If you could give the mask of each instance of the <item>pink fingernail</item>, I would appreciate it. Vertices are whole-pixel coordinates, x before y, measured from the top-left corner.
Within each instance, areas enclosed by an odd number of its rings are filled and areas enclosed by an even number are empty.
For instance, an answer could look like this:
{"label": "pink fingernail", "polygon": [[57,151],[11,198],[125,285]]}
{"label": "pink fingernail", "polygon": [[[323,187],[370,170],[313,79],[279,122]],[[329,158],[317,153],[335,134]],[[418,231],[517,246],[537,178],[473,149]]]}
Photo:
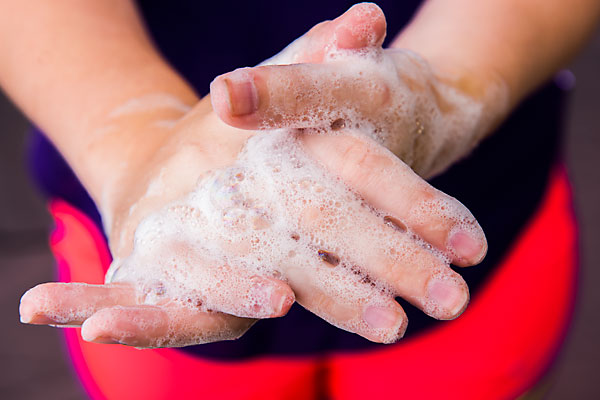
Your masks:
{"label": "pink fingernail", "polygon": [[102,336],[100,331],[91,326],[87,319],[81,326],[81,336],[84,341],[96,343],[114,343],[114,340]]}
{"label": "pink fingernail", "polygon": [[462,231],[460,231],[453,234],[450,239],[450,245],[456,252],[459,257],[465,260],[472,261],[478,261],[482,257],[483,247],[480,241],[477,240],[467,233]]}
{"label": "pink fingernail", "polygon": [[32,316],[28,316],[21,314],[20,317],[20,322],[25,324],[29,324],[32,320],[33,319]]}
{"label": "pink fingernail", "polygon": [[20,322],[23,323],[29,323],[33,320],[34,312],[34,308],[32,304],[22,302],[20,305],[20,310],[19,308],[20,316]]}
{"label": "pink fingernail", "polygon": [[287,294],[280,291],[274,291],[271,297],[271,303],[275,314],[280,314],[284,310],[288,310],[291,305],[294,301]]}
{"label": "pink fingernail", "polygon": [[252,114],[258,110],[259,101],[258,94],[254,81],[253,76],[249,73],[247,68],[243,68],[234,71],[228,74],[223,78],[229,95],[229,110],[232,116],[242,116]]}
{"label": "pink fingernail", "polygon": [[32,289],[30,289],[24,293],[20,300],[19,308],[20,318],[21,323],[29,323],[33,320],[35,308],[34,303],[28,299],[31,295]]}
{"label": "pink fingernail", "polygon": [[369,306],[364,312],[363,318],[368,325],[375,329],[390,329],[396,327],[398,324],[400,315],[395,310],[383,307],[377,306]]}
{"label": "pink fingernail", "polygon": [[287,310],[294,301],[293,292],[287,291],[283,288],[275,285],[271,282],[262,278],[254,278],[254,283],[249,293],[249,297],[251,301],[247,306],[249,306],[248,311],[252,316],[260,318],[279,316],[283,310]]}
{"label": "pink fingernail", "polygon": [[436,280],[431,281],[428,287],[428,297],[439,306],[446,311],[452,316],[456,315],[463,309],[468,298],[468,294],[459,286],[457,286],[455,282],[446,280]]}

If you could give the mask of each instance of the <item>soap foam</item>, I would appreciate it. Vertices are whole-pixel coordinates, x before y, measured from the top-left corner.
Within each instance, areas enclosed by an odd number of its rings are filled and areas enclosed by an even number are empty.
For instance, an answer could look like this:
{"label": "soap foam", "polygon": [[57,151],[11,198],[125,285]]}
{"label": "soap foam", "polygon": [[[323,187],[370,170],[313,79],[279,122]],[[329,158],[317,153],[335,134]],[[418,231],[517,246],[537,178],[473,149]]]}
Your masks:
{"label": "soap foam", "polygon": [[[456,81],[458,77],[448,76],[432,69],[429,63],[416,53],[405,49],[386,49],[371,47],[356,49],[340,49],[332,45],[326,49],[323,64],[306,64],[287,82],[285,74],[272,89],[271,97],[283,92],[300,100],[308,95],[316,106],[299,122],[296,117],[286,122],[283,110],[272,109],[270,114],[279,116],[278,121],[265,121],[265,125],[296,128],[313,127],[327,128],[333,121],[342,118],[352,122],[353,126],[391,150],[421,176],[430,177],[440,173],[457,160],[468,154],[494,125],[497,119],[508,107],[508,90],[505,84],[499,81],[494,85],[490,84],[482,98],[477,99],[457,89],[451,82]],[[302,62],[303,49],[308,45],[305,38],[301,37],[270,59],[260,65],[281,65]],[[353,98],[336,99],[335,92],[352,88]],[[494,104],[495,112],[486,109],[486,104]],[[376,121],[371,121],[364,115],[373,115]],[[307,94],[307,85],[311,88]]]}
{"label": "soap foam", "polygon": [[152,93],[141,97],[131,99],[113,110],[108,115],[109,118],[115,118],[127,115],[152,111],[160,109],[172,109],[182,113],[186,113],[191,110],[191,106],[185,103],[179,97],[166,93]]}
{"label": "soap foam", "polygon": [[[336,326],[387,342],[395,340],[397,332],[377,330],[367,325],[356,308],[372,306],[389,307],[397,290],[388,284],[390,270],[399,277],[403,268],[427,271],[438,265],[442,279],[454,279],[446,265],[450,260],[452,249],[439,250],[420,239],[401,218],[372,208],[342,182],[304,152],[299,138],[301,134],[337,134],[341,132],[373,140],[391,149],[410,165],[423,171],[440,169],[436,159],[446,150],[439,150],[434,157],[421,148],[443,149],[445,141],[453,141],[471,117],[481,112],[480,107],[448,88],[435,88],[447,98],[454,96],[453,107],[461,113],[443,112],[432,101],[434,89],[418,86],[428,72],[425,62],[410,52],[391,53],[380,49],[361,53],[333,50],[327,55],[330,63],[345,62],[333,78],[335,90],[354,82],[357,86],[366,76],[372,79],[369,93],[375,93],[374,105],[383,109],[381,118],[397,123],[399,114],[407,117],[404,132],[385,131],[372,121],[361,119],[361,110],[334,105],[307,116],[303,133],[296,125],[257,134],[249,139],[233,165],[204,173],[194,191],[146,217],[136,229],[133,251],[127,258],[114,260],[105,281],[134,283],[142,304],[160,305],[169,300],[200,311],[220,311],[239,316],[248,316],[248,310],[267,301],[270,293],[250,292],[256,276],[286,280],[296,291],[307,285],[336,304],[312,305],[312,310]],[[449,215],[461,221],[454,229],[470,232],[477,238],[482,232],[471,214],[455,200],[442,194],[414,205],[412,217],[437,215],[441,221]],[[440,312],[435,305],[427,302],[421,288],[414,287],[402,295],[423,306],[428,313]],[[339,309],[348,308],[348,317],[341,320],[330,315],[331,307]],[[174,331],[160,341],[161,345],[180,345]],[[312,79],[315,89],[321,81],[307,69],[307,79]],[[163,189],[158,185],[147,188],[149,196]],[[316,98],[325,94],[316,89],[310,96]],[[241,301],[231,302],[230,296],[242,297]],[[405,187],[408,194],[417,188]],[[423,248],[429,256],[423,261]]]}
{"label": "soap foam", "polygon": [[[268,301],[269,293],[263,296],[247,293],[254,276],[274,277],[285,280],[292,285],[311,285],[322,292],[325,297],[360,306],[388,306],[395,291],[378,276],[370,276],[363,266],[410,263],[419,264],[419,248],[428,248],[432,263],[443,264],[448,261],[444,254],[428,246],[408,229],[402,233],[395,229],[386,227],[383,214],[365,204],[362,199],[305,153],[299,141],[298,133],[286,129],[258,134],[249,139],[234,165],[203,174],[192,193],[144,219],[136,229],[133,254],[122,260],[115,260],[107,276],[107,282],[123,281],[134,283],[142,304],[160,305],[167,299],[203,311],[216,310],[247,317],[252,307]],[[374,330],[363,321],[359,313],[344,321],[333,320],[324,309],[314,311],[341,328],[392,340],[393,333]],[[424,213],[431,212],[435,204],[423,204]],[[226,296],[244,297],[233,304]],[[444,206],[462,209],[456,204],[449,202]],[[423,245],[415,249],[415,241]],[[324,261],[323,252],[329,256]]]}

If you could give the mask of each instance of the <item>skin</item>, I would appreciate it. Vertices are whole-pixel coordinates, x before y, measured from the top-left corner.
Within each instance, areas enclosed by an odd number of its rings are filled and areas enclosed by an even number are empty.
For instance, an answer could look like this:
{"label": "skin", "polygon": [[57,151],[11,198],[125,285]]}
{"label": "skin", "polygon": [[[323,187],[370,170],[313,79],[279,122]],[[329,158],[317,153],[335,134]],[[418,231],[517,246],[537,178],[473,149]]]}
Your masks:
{"label": "skin", "polygon": [[[100,208],[106,223],[112,253],[119,258],[131,253],[133,232],[142,218],[192,189],[197,175],[186,176],[174,155],[191,147],[196,171],[225,166],[235,158],[250,133],[224,124],[212,111],[209,97],[200,102],[188,85],[162,60],[149,41],[131,4],[123,1],[84,2],[68,1],[39,3],[32,7],[29,2],[0,2],[0,49],[4,59],[0,66],[0,84],[20,108],[47,133],[76,172]],[[459,1],[428,0],[410,25],[393,43],[419,53],[432,67],[437,79],[452,83],[456,89],[486,104],[486,108],[498,121],[518,101],[569,59],[591,31],[600,9],[596,2],[581,0],[576,12],[565,12],[563,1],[491,2],[465,6]],[[157,306],[143,305],[131,285],[120,283],[98,287],[84,286],[73,296],[72,285],[44,284],[25,293],[20,308],[22,321],[30,323],[77,325],[83,322],[82,337],[95,342],[118,342],[142,347],[151,346],[174,325],[182,343],[201,332],[203,341],[237,338],[255,321],[248,314],[242,318],[218,312],[202,312],[170,302]],[[381,196],[383,184],[389,187],[381,171],[391,164],[400,167],[396,158],[369,143],[346,135],[335,137],[307,137],[304,144],[309,152],[375,207],[409,219],[407,202],[394,203],[393,196]],[[479,263],[485,252],[486,242],[465,236],[449,237],[454,221],[441,225],[430,216],[426,223],[411,227],[436,248],[454,247],[454,262],[465,266]],[[114,111],[130,100],[158,93],[171,96],[193,108],[187,113],[179,107],[162,106],[115,116]],[[467,286],[459,285],[450,290],[437,290],[439,297],[457,300],[435,317],[452,319],[463,310],[468,298]],[[294,298],[309,297],[310,288],[292,288],[284,281],[272,280],[272,284],[286,301],[269,315],[273,317],[284,314]],[[339,20],[324,23],[308,34],[314,38],[306,52],[315,55],[315,62]],[[432,273],[424,278],[407,273],[400,276],[384,268],[390,283],[406,285],[427,294]],[[161,168],[175,178],[163,198],[145,198],[150,182],[160,175]],[[339,34],[343,47],[352,49],[376,45],[378,41],[346,31]],[[496,99],[484,95],[501,81],[508,87],[508,103],[495,110]],[[241,124],[228,109],[214,105],[221,118],[231,125],[253,129],[257,126]],[[438,194],[423,181],[410,199]],[[401,336],[405,325],[400,309],[393,324],[396,338]],[[156,322],[151,329],[132,322],[132,315]],[[366,29],[381,38],[381,24],[374,23]],[[68,321],[67,311],[79,310],[78,319]],[[524,11],[528,18],[514,20],[515,10]],[[337,304],[335,299],[319,298],[319,304]],[[332,149],[332,158],[325,158],[319,149]],[[328,321],[338,317],[334,306],[329,310]],[[368,339],[389,342],[389,335]],[[531,56],[533,39],[542,43],[534,47],[535,56]],[[505,26],[513,27],[505,43]],[[392,180],[392,187],[402,187],[402,181]],[[317,308],[306,300],[304,306]]]}
{"label": "skin", "polygon": [[[420,176],[429,177],[438,174],[471,151],[528,94],[569,61],[590,34],[599,18],[600,8],[598,2],[587,0],[577,1],[575,12],[565,12],[561,1],[492,1],[480,2],[439,0],[425,2],[411,23],[393,39],[389,48],[381,49],[386,29],[385,17],[377,5],[365,3],[355,6],[338,19],[318,24],[278,55],[267,61],[267,65],[235,71],[217,77],[210,87],[215,111],[227,124],[245,129],[302,128],[307,115],[317,115],[329,105],[337,110],[352,109],[359,119],[368,121],[381,131],[390,132],[392,137],[384,138],[383,144],[411,166]],[[345,64],[327,59],[327,48],[353,49],[353,44],[368,49],[377,49],[398,67],[396,73],[401,83],[408,81],[408,88],[372,73],[376,66],[365,71],[360,81],[339,79]],[[480,108],[479,113],[466,114],[461,109],[464,105],[448,94],[448,88],[467,99],[467,104]],[[423,109],[435,109],[442,115],[441,123],[434,122],[431,114],[411,105],[410,95],[414,102],[426,103]],[[408,90],[408,100],[399,105],[390,101],[390,94]],[[415,130],[423,129],[432,137],[424,144],[420,139],[413,140]],[[342,116],[343,112],[326,119],[327,124]],[[416,74],[406,57],[418,64]],[[407,50],[421,56],[414,59]],[[317,90],[319,96],[310,96]],[[364,35],[365,30],[373,34]]]}
{"label": "skin", "polygon": [[[172,298],[157,306],[148,307],[132,285],[123,282],[115,289],[112,283],[104,287],[78,285],[79,291],[69,291],[69,285],[45,284],[33,288],[23,296],[20,309],[24,322],[72,326],[83,322],[82,335],[85,339],[103,343],[116,342],[142,347],[177,346],[209,341],[236,338],[251,325],[253,319],[241,324],[239,317],[254,318],[276,317],[285,314],[295,299],[308,309],[339,326],[347,327],[351,320],[371,321],[369,325],[388,323],[374,336],[365,325],[353,330],[373,341],[390,342],[400,339],[406,328],[406,317],[401,307],[389,295],[383,296],[376,290],[370,291],[388,306],[368,313],[369,304],[348,297],[343,292],[334,297],[328,296],[319,276],[338,274],[329,268],[318,268],[316,257],[312,276],[305,276],[306,266],[284,266],[284,279],[264,278],[263,285],[270,284],[278,297],[272,301],[278,308],[266,304],[259,309],[247,309],[236,317],[183,306]],[[208,97],[169,128],[170,133],[150,159],[145,160],[147,181],[137,180],[139,197],[134,197],[114,214],[110,238],[111,249],[116,258],[123,258],[131,253],[134,232],[141,219],[193,190],[200,174],[205,171],[233,164],[249,133],[224,125],[212,111]],[[355,190],[382,210],[403,221],[436,247],[446,252],[457,264],[470,265],[478,263],[484,256],[486,249],[485,237],[479,228],[476,238],[470,235],[465,239],[475,244],[453,250],[453,227],[462,222],[460,216],[440,210],[439,217],[430,216],[422,227],[411,221],[417,217],[410,204],[438,198],[446,199],[469,215],[468,211],[455,200],[434,189],[391,154],[375,144],[349,136],[332,137],[325,140],[309,135],[302,138],[303,145],[317,160],[326,161],[326,167],[333,171],[344,169],[357,183]],[[394,292],[424,309],[428,300],[441,305],[428,313],[439,319],[452,319],[463,311],[468,301],[468,289],[460,276],[448,268],[446,263],[414,243],[412,253],[417,252],[416,260],[407,255],[401,255],[399,260],[386,259],[374,250],[367,250],[376,263],[361,266],[373,276],[393,287]],[[147,331],[140,324],[134,326],[130,316],[138,310],[146,320],[154,312],[163,329]],[[159,197],[145,196],[149,182],[159,176],[169,184]],[[221,331],[209,331],[200,339],[193,335],[199,328],[189,321],[198,319],[201,314],[209,326],[224,327]],[[185,315],[176,322],[177,339],[165,344],[161,340],[172,328],[173,321],[161,317],[173,312]],[[318,210],[300,217],[309,232],[319,225],[319,219],[329,216]],[[337,158],[323,157],[321,144],[348,148]],[[222,311],[236,308],[236,302],[243,294],[232,291],[219,306]],[[361,223],[378,225],[386,231],[391,228],[365,209]],[[361,225],[355,225],[344,233],[356,244],[361,243]],[[391,202],[380,195],[392,182],[399,195]],[[375,176],[371,179],[364,179],[356,173],[368,165]],[[409,198],[402,191],[403,186],[415,187]],[[397,233],[400,241],[413,240],[403,233]],[[383,248],[385,244],[371,243],[368,247]],[[185,151],[185,169],[181,164],[181,154]],[[367,154],[360,160],[353,160],[359,154]],[[328,232],[335,237],[342,232]],[[73,320],[67,319],[72,315],[78,316]],[[392,169],[393,174],[383,173]],[[120,295],[112,295],[116,289]]]}

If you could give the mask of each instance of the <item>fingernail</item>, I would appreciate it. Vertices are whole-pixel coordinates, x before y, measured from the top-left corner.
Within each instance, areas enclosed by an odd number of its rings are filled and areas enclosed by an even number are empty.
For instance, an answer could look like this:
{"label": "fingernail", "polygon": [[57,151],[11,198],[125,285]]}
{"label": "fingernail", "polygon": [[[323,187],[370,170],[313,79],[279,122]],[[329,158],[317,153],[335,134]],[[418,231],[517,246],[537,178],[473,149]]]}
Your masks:
{"label": "fingernail", "polygon": [[27,324],[31,322],[33,318],[32,315],[27,315],[23,313],[21,313],[20,318],[20,322],[23,323]]}
{"label": "fingernail", "polygon": [[284,309],[286,311],[294,300],[293,293],[291,294],[283,288],[274,285],[273,283],[263,279],[254,278],[255,281],[250,290],[249,295],[250,303],[244,304],[250,315],[256,318],[266,318],[280,315]]}
{"label": "fingernail", "polygon": [[450,245],[455,251],[459,257],[465,260],[472,261],[478,261],[483,255],[483,247],[481,241],[477,240],[467,233],[462,231],[460,231],[453,234],[450,239]]}
{"label": "fingernail", "polygon": [[291,305],[293,301],[288,294],[278,290],[275,290],[271,296],[271,303],[275,314],[280,314],[284,310],[288,310]]}
{"label": "fingernail", "polygon": [[19,309],[20,317],[20,322],[23,323],[29,323],[32,321],[34,314],[33,310],[33,306],[30,304],[21,302]]}
{"label": "fingernail", "polygon": [[100,330],[91,327],[87,320],[81,325],[81,336],[84,341],[96,343],[109,344],[116,344],[119,342],[110,337],[103,336]]}
{"label": "fingernail", "polygon": [[245,68],[236,70],[226,75],[223,79],[227,88],[229,103],[229,110],[232,116],[242,116],[252,114],[258,110],[258,102],[259,104],[258,94],[253,77]]}
{"label": "fingernail", "polygon": [[34,307],[32,303],[28,298],[30,295],[32,289],[30,289],[23,294],[20,300],[19,308],[20,320],[21,323],[29,323],[32,321],[34,314]]}
{"label": "fingernail", "polygon": [[428,298],[444,310],[448,312],[452,317],[458,314],[463,309],[468,298],[468,293],[461,287],[452,281],[444,280],[436,280],[431,281],[428,287]]}
{"label": "fingernail", "polygon": [[399,320],[400,314],[393,309],[377,306],[369,306],[364,312],[363,318],[367,324],[371,327],[375,329],[389,329],[394,328],[399,325]]}

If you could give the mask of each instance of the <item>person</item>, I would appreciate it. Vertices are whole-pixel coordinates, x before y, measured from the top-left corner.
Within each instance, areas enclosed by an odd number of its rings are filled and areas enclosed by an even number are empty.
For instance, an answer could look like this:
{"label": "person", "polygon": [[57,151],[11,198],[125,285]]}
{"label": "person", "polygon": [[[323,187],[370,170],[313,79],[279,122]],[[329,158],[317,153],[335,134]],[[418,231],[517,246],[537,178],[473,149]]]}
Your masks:
{"label": "person", "polygon": [[[455,321],[405,342],[372,352],[369,342],[317,324],[312,316],[298,314],[262,322],[245,335],[268,326],[254,341],[263,345],[243,347],[245,337],[230,344],[205,345],[193,351],[217,357],[250,356],[248,364],[195,363],[178,353],[171,374],[180,378],[158,384],[162,390],[172,390],[201,371],[208,378],[183,390],[226,395],[225,380],[237,380],[236,394],[280,396],[291,392],[299,397],[316,392],[345,397],[396,390],[424,395],[444,391],[457,396],[504,397],[522,393],[540,376],[564,334],[573,288],[574,231],[564,173],[551,171],[556,148],[556,120],[549,118],[548,107],[558,107],[557,89],[550,87],[524,106],[525,114],[515,116],[468,158],[431,182],[436,186],[457,195],[474,212],[496,249],[485,259],[496,268],[479,267],[473,280],[463,273],[472,288],[489,277],[467,313]],[[315,72],[319,87],[327,87],[341,66],[322,57],[330,46],[356,51],[381,45],[385,25],[381,12],[368,5],[357,6],[339,19],[314,27],[292,50],[292,62],[304,62],[302,66],[267,65],[220,77],[212,85],[214,109],[223,121],[242,129],[277,128],[282,122],[272,115],[283,115],[286,126],[302,128],[303,119],[329,103],[343,102],[338,109],[356,111],[377,131],[398,133],[380,141],[425,177],[440,172],[466,155],[509,111],[564,64],[588,36],[598,16],[598,5],[585,1],[571,13],[564,13],[562,4],[545,2],[542,13],[537,2],[465,4],[433,0],[426,3],[390,46],[411,50],[388,58],[399,62],[396,73],[411,89],[401,94],[410,111],[381,107],[399,94],[393,84],[372,85],[372,78],[343,87],[341,98],[333,89],[318,97],[310,96],[316,85],[300,77]],[[0,71],[0,85],[54,142],[100,208],[112,252],[118,258],[131,251],[133,232],[143,217],[192,189],[197,176],[188,172],[220,167],[233,159],[250,134],[225,126],[212,111],[208,97],[198,103],[193,90],[156,52],[146,35],[131,4],[123,2],[77,5],[66,2],[27,9],[26,5],[4,5],[2,29],[4,59]],[[172,316],[192,322],[192,331],[206,330],[206,339],[238,336],[252,321],[221,314],[139,307],[127,285],[111,284],[105,286],[43,285],[23,299],[20,313],[26,323],[87,324],[87,339],[103,342],[118,341],[134,345],[152,345]],[[393,195],[406,175],[385,182],[381,168],[397,161],[352,137],[305,135],[311,153],[377,208],[387,210],[390,201],[409,197]],[[65,236],[54,243],[60,261],[69,264],[79,243],[65,244],[69,230],[95,232],[80,213],[61,202],[53,208]],[[291,332],[305,321],[319,333],[314,343],[292,343],[297,351],[314,355],[291,360],[265,357],[266,352],[290,353]],[[452,306],[430,314],[439,318],[453,318],[465,308],[465,285],[439,289],[438,295]],[[443,251],[452,230],[427,215],[427,223],[408,226]],[[396,291],[425,310],[423,299],[428,297],[426,279],[405,274]],[[466,239],[450,250],[455,264],[470,265],[479,262],[486,244]],[[296,299],[331,321],[336,321],[335,311],[311,303],[311,291],[292,285]],[[115,376],[96,376],[95,390],[114,398],[120,389]],[[149,185],[163,171],[169,183],[164,196],[144,198]],[[160,396],[155,386],[140,384],[129,370],[129,390]],[[410,218],[409,203],[400,203],[388,212]],[[90,234],[98,259],[107,264],[97,235]],[[86,357],[96,350],[82,347],[80,354],[92,371],[99,366]],[[423,146],[409,146],[422,129],[426,132]],[[451,369],[472,374],[467,386]],[[247,27],[250,14],[243,14],[243,19],[227,26]],[[152,370],[138,362],[140,376],[152,376]],[[344,112],[326,123],[351,120]],[[511,327],[527,321],[522,332],[510,332]],[[27,24],[21,26],[15,16],[27,13]],[[539,339],[539,326],[546,327],[547,340]],[[282,282],[273,282],[277,289],[290,296]],[[151,6],[143,11],[152,28]],[[398,374],[404,377],[400,389],[392,377]],[[408,287],[425,291],[419,295],[407,294]],[[345,356],[344,351],[359,348],[367,350]],[[406,309],[412,324],[420,318]],[[483,346],[484,340],[499,340],[492,346]],[[396,311],[401,327],[406,317]],[[285,307],[267,316],[285,314]],[[244,40],[238,33],[229,43]],[[421,191],[428,187],[424,181],[418,181]],[[181,328],[174,335],[190,335]],[[481,363],[483,356],[494,366]],[[532,120],[527,113],[543,117]]]}

